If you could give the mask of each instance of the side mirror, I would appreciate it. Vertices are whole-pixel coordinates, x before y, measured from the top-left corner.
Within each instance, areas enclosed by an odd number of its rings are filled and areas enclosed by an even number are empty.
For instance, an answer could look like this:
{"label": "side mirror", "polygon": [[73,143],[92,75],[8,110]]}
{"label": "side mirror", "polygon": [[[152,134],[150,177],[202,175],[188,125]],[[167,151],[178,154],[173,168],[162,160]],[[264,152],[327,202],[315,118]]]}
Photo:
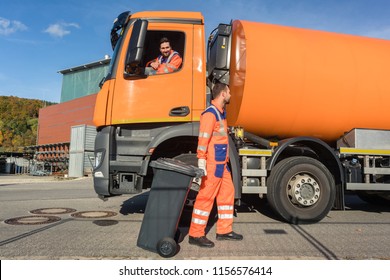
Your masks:
{"label": "side mirror", "polygon": [[139,19],[134,23],[132,32],[127,53],[126,58],[126,67],[125,74],[132,76],[138,76],[142,72],[139,65],[142,59],[144,50],[144,44],[148,25],[148,21]]}
{"label": "side mirror", "polygon": [[122,29],[127,25],[129,17],[130,17],[131,13],[130,11],[126,11],[126,12],[121,13],[114,21],[110,36],[112,48],[114,50],[118,40],[120,36],[119,36],[117,32]]}

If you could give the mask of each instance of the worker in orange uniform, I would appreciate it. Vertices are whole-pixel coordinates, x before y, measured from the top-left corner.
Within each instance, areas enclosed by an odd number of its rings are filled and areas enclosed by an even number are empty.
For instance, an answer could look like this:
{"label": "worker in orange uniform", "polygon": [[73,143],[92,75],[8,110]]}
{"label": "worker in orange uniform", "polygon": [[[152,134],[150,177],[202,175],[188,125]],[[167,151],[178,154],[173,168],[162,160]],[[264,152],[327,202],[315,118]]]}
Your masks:
{"label": "worker in orange uniform", "polygon": [[178,70],[182,63],[182,59],[179,53],[173,50],[172,50],[169,39],[164,36],[160,41],[160,50],[161,54],[155,59],[146,65],[151,67],[146,67],[146,74],[152,75],[157,74],[170,73]]}
{"label": "worker in orange uniform", "polygon": [[194,205],[189,233],[189,243],[195,245],[202,247],[214,247],[214,243],[205,236],[205,230],[214,201],[216,199],[218,214],[216,233],[216,240],[242,240],[243,236],[232,231],[234,207],[234,187],[229,169],[227,165],[228,159],[228,138],[225,105],[229,103],[231,97],[229,87],[225,84],[219,83],[214,86],[212,93],[212,105],[205,110],[201,116],[197,151],[198,163],[198,167],[204,171],[205,175],[202,179],[201,186]]}

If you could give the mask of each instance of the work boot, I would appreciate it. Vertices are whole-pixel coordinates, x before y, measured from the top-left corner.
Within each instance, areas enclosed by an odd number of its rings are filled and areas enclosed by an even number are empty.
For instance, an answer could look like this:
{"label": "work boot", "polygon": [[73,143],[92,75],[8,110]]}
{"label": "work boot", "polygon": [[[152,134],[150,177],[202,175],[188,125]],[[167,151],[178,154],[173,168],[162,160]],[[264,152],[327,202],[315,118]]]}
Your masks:
{"label": "work boot", "polygon": [[210,248],[214,247],[215,244],[204,236],[200,237],[195,237],[189,236],[189,244],[196,245],[200,247],[205,247]]}
{"label": "work boot", "polygon": [[239,234],[236,233],[232,231],[232,232],[224,234],[216,234],[216,239],[219,240],[228,240],[239,241],[243,239],[243,235]]}

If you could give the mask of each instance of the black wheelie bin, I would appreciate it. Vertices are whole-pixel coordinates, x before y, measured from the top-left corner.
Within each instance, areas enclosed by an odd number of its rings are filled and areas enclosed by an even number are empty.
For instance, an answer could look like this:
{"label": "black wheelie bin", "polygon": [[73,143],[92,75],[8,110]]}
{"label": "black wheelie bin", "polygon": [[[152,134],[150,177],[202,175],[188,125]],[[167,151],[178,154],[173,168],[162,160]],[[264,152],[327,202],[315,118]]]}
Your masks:
{"label": "black wheelie bin", "polygon": [[150,251],[158,253],[161,257],[168,258],[174,256],[177,251],[177,230],[183,208],[194,177],[199,178],[203,176],[203,170],[193,166],[177,160],[168,158],[162,158],[151,162],[150,166],[153,167],[154,176],[138,238],[137,242],[137,246]]}

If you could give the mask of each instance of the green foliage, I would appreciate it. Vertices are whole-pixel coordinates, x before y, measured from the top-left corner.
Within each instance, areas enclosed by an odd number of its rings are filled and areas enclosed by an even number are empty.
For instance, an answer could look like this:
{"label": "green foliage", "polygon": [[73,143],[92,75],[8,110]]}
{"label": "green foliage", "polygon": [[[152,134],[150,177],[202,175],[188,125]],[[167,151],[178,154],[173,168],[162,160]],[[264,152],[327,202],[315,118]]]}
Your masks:
{"label": "green foliage", "polygon": [[50,102],[33,99],[27,99],[10,96],[0,96],[0,152],[22,152],[24,147],[31,146],[36,144],[38,124],[38,119],[39,109],[49,105],[56,104]]}

